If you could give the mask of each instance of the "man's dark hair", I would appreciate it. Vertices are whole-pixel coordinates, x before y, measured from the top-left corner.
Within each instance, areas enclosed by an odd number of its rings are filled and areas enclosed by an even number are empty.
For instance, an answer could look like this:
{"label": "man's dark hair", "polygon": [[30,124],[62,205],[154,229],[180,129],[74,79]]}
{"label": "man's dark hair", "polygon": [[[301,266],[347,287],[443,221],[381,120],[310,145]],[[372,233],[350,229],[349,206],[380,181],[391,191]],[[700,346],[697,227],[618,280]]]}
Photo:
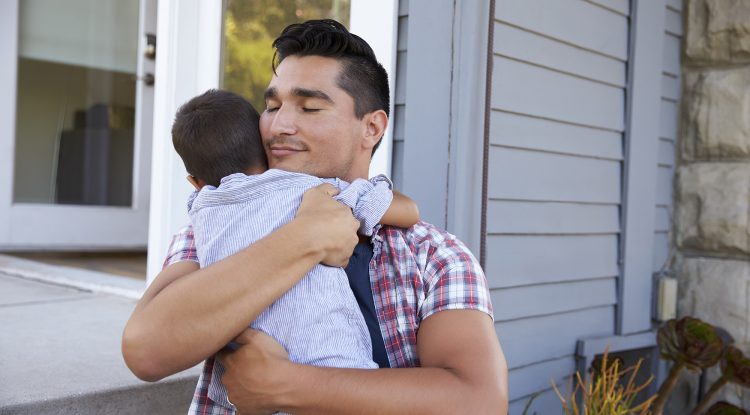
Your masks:
{"label": "man's dark hair", "polygon": [[259,131],[259,115],[249,102],[239,95],[227,91],[211,89],[201,95],[194,97],[180,107],[176,114],[172,130],[172,138],[175,149],[182,159],[189,174],[211,185],[218,187],[222,178],[233,173],[244,172],[251,168],[259,167],[266,168],[267,162]]}
{"label": "man's dark hair", "polygon": [[[319,56],[337,59],[342,63],[342,69],[336,84],[354,99],[356,117],[361,120],[365,114],[381,109],[389,116],[390,98],[387,72],[377,60],[371,47],[360,37],[351,33],[339,22],[329,19],[312,20],[287,26],[273,43],[275,50],[272,68],[275,74],[277,66],[288,56]],[[379,141],[372,152],[380,145]]]}

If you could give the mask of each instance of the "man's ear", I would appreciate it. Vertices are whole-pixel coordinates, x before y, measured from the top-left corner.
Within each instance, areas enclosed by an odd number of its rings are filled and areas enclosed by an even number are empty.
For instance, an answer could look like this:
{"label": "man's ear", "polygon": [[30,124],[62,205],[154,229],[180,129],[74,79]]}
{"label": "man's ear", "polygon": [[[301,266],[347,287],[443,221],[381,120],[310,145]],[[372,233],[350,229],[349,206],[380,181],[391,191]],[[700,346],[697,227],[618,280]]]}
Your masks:
{"label": "man's ear", "polygon": [[203,180],[199,179],[194,176],[188,174],[187,178],[188,182],[198,191],[200,191],[202,187],[206,185],[206,184]]}
{"label": "man's ear", "polygon": [[377,110],[365,115],[365,132],[363,144],[366,148],[371,149],[377,144],[384,134],[389,122],[388,117],[384,110]]}

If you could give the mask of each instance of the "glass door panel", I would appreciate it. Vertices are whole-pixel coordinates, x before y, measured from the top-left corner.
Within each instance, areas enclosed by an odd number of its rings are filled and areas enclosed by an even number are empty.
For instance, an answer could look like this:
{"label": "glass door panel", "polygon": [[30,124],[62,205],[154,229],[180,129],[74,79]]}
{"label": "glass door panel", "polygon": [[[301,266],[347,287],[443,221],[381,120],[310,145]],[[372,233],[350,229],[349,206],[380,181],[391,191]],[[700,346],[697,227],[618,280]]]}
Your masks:
{"label": "glass door panel", "polygon": [[139,0],[23,0],[19,5],[18,55],[13,203],[124,206],[132,205],[136,93],[136,79],[139,20]]}
{"label": "glass door panel", "polygon": [[11,92],[0,96],[0,173],[0,251],[39,250],[52,251],[143,250],[147,242],[150,186],[151,148],[157,0],[2,0],[0,4],[0,56],[8,65],[0,66],[0,90]]}

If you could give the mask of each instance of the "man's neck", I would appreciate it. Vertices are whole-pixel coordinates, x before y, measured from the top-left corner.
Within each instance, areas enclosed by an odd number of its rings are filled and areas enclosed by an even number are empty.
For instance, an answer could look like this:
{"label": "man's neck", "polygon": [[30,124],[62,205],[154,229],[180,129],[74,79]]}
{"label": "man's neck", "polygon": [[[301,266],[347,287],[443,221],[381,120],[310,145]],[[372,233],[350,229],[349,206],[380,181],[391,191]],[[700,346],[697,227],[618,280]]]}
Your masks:
{"label": "man's neck", "polygon": [[352,169],[351,171],[347,173],[345,177],[340,177],[350,183],[357,179],[363,179],[367,180],[369,177],[368,172],[369,174],[369,166],[366,166],[365,168],[357,170]]}

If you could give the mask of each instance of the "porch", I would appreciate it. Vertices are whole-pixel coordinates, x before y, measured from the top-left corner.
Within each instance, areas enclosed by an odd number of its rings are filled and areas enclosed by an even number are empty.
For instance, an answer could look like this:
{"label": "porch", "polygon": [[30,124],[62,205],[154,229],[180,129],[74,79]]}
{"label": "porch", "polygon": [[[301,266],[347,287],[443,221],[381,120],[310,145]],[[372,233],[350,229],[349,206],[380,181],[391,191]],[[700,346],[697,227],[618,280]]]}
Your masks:
{"label": "porch", "polygon": [[4,255],[0,255],[0,305],[0,325],[4,332],[0,347],[0,414],[70,414],[93,413],[122,414],[186,414],[199,372],[198,366],[155,383],[139,381],[127,368],[120,352],[121,333],[143,287],[143,281],[92,271],[30,261]]}

